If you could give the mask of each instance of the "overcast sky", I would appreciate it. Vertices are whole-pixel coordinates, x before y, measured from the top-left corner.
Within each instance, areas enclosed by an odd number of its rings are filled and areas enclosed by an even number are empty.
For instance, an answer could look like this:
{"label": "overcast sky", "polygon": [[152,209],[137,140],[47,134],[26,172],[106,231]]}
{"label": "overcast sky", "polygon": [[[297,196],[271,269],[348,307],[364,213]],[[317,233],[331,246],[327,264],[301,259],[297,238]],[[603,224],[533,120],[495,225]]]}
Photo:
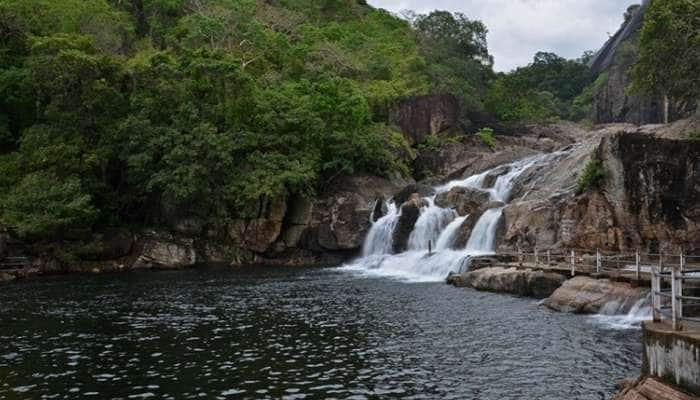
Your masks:
{"label": "overcast sky", "polygon": [[578,58],[585,50],[598,50],[610,36],[616,32],[623,20],[623,14],[629,5],[641,2],[637,0],[367,0],[374,6],[397,12],[409,9],[423,14],[436,9],[462,12],[471,19],[478,19],[484,22],[489,29],[488,42],[491,54],[495,57],[495,70],[500,71],[507,71],[531,62],[534,54],[538,51],[550,51],[567,58]]}

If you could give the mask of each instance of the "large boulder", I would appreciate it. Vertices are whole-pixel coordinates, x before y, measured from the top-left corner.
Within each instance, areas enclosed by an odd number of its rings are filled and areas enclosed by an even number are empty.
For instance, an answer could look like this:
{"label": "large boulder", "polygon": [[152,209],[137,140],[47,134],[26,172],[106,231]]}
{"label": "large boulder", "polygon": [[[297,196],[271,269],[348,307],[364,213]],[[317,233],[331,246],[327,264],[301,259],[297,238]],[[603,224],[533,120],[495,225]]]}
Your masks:
{"label": "large boulder", "polygon": [[403,134],[411,145],[419,144],[424,142],[428,136],[433,135],[458,127],[459,121],[459,103],[456,97],[447,94],[443,95],[432,95],[415,97],[406,99],[399,102],[390,113],[390,120],[401,129]]}
{"label": "large boulder", "polygon": [[197,263],[197,258],[192,239],[178,238],[167,234],[151,232],[146,238],[142,247],[141,253],[133,265],[134,268],[176,269],[192,266]]}
{"label": "large boulder", "polygon": [[414,183],[408,185],[404,187],[399,191],[394,194],[393,198],[393,202],[398,205],[402,205],[407,201],[416,193],[419,197],[426,197],[432,195],[434,191],[433,187],[420,183]]}
{"label": "large boulder", "polygon": [[[561,274],[555,273],[549,273],[541,271],[534,271],[529,269],[521,270],[514,268],[490,267],[467,272],[463,279],[464,284],[469,287],[479,290],[513,294],[521,296],[528,296],[542,299],[547,297],[555,291],[566,280]],[[455,277],[453,281],[460,282]]]}
{"label": "large boulder", "polygon": [[401,206],[401,214],[394,231],[392,241],[394,253],[399,253],[407,250],[410,235],[420,215],[420,209],[424,204],[420,197],[415,193],[410,199]]}
{"label": "large boulder", "polygon": [[463,187],[458,186],[451,189],[449,191],[438,194],[435,198],[435,204],[441,207],[454,209],[460,216],[481,214],[487,208],[490,200],[490,194],[485,191],[473,188]]}
{"label": "large boulder", "polygon": [[464,221],[463,221],[456,234],[453,243],[453,248],[458,249],[464,248],[468,242],[472,232],[482,213],[470,214]]}
{"label": "large boulder", "polygon": [[579,276],[567,281],[545,301],[545,305],[551,309],[563,312],[586,313],[599,313],[605,306],[609,309],[610,305],[614,305],[615,311],[619,313],[626,313],[641,299],[649,294],[648,288],[633,287],[630,283],[622,282],[614,282],[607,279],[595,279],[583,276]]}

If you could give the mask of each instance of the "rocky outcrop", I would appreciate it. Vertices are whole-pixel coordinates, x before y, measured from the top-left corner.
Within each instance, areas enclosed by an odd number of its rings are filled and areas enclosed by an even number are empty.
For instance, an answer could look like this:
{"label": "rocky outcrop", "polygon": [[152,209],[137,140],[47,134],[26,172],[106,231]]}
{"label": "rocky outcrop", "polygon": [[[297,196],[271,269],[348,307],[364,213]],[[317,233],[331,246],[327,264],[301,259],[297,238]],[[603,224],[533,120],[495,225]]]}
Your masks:
{"label": "rocky outcrop", "polygon": [[621,313],[627,313],[635,303],[648,295],[648,288],[633,287],[630,283],[622,282],[614,282],[607,279],[594,279],[589,277],[579,276],[567,281],[550,296],[545,302],[546,306],[556,311],[593,314],[598,312],[607,305],[612,304],[616,305],[615,309]]}
{"label": "rocky outcrop", "polygon": [[194,247],[194,243],[193,239],[177,238],[169,234],[152,232],[148,236],[145,240],[140,254],[133,265],[133,268],[177,269],[194,265],[198,261]]}
{"label": "rocky outcrop", "polygon": [[546,298],[561,286],[565,279],[561,274],[523,269],[496,267],[490,267],[471,271],[460,275],[451,275],[447,282],[457,286],[464,286],[473,288],[478,290],[512,294],[520,296],[527,296],[541,299]]}
{"label": "rocky outcrop", "polygon": [[[674,127],[651,126],[639,128],[629,125],[612,125],[590,133],[589,137],[565,156],[549,164],[546,169],[528,171],[517,181],[512,193],[513,200],[504,209],[506,230],[500,250],[517,250],[532,251],[536,246],[541,250],[551,248],[569,248],[602,249],[612,251],[634,251],[676,253],[682,246],[689,254],[700,251],[700,162],[700,142],[677,139],[687,133],[677,133]],[[600,188],[577,195],[574,191],[578,177],[594,152],[602,162],[605,172]]]}
{"label": "rocky outcrop", "polygon": [[458,127],[460,115],[459,112],[459,103],[456,97],[449,95],[430,95],[410,98],[400,101],[393,109],[390,116],[390,121],[399,127],[406,138],[411,145],[419,144],[424,142],[428,136],[437,134]]}
{"label": "rocky outcrop", "polygon": [[[645,0],[640,7],[630,7],[625,21],[617,32],[592,59],[589,65],[592,72],[599,76],[593,89],[596,90],[590,117],[596,124],[625,122],[639,124],[661,123],[665,121],[666,101],[661,95],[645,96],[630,94],[628,89],[631,83],[630,71],[638,58],[640,33],[650,0]],[[681,100],[669,99],[668,104],[668,121],[674,121],[688,117],[695,111],[696,105],[695,99],[685,99]]]}
{"label": "rocky outcrop", "polygon": [[676,387],[652,377],[643,377],[637,380],[628,380],[622,383],[620,392],[614,396],[612,400],[698,400],[699,397],[689,394],[682,390]]}
{"label": "rocky outcrop", "polygon": [[438,194],[435,198],[435,204],[441,207],[454,209],[460,216],[471,215],[480,215],[485,209],[489,202],[490,196],[488,192],[482,190],[471,188],[458,186],[451,189],[449,191]]}

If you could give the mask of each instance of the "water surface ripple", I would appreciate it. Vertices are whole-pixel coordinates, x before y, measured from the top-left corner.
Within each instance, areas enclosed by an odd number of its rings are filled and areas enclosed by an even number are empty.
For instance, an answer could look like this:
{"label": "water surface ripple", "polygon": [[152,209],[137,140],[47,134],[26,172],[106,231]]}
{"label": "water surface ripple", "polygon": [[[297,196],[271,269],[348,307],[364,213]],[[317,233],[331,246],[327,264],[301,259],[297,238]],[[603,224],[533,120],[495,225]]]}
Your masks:
{"label": "water surface ripple", "polygon": [[384,279],[363,278],[337,270],[302,269],[257,269],[227,270],[209,269],[188,271],[47,278],[4,286],[0,291],[0,399],[145,398],[170,399],[219,398],[357,398],[550,399],[608,399],[620,379],[638,374],[640,359],[640,333],[636,330],[607,330],[588,317],[550,312],[532,300],[455,288],[439,283],[405,283]]}

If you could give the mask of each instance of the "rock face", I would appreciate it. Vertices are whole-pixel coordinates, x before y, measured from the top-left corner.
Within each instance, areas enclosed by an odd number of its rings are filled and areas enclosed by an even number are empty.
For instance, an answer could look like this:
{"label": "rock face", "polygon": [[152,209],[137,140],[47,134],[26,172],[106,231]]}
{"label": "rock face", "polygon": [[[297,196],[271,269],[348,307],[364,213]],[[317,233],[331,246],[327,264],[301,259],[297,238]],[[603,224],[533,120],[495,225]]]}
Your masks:
{"label": "rock face", "polygon": [[546,273],[542,271],[534,271],[530,269],[521,270],[514,268],[490,267],[467,272],[467,273],[460,276],[451,276],[449,282],[457,286],[462,286],[471,287],[478,290],[513,294],[521,296],[527,296],[542,299],[548,297],[564,283],[565,279],[563,276],[557,273]]}
{"label": "rock face", "polygon": [[141,253],[133,266],[135,268],[177,269],[194,265],[197,261],[193,240],[189,239],[176,238],[167,234],[153,232],[149,235],[144,244]]}
{"label": "rock face", "polygon": [[451,95],[431,95],[411,98],[402,101],[391,111],[390,120],[401,129],[402,132],[411,145],[419,144],[424,142],[428,136],[433,135],[458,127],[459,121],[459,104],[457,98]]}
{"label": "rock face", "polygon": [[[639,50],[639,37],[644,18],[651,0],[645,0],[640,7],[632,11],[625,22],[617,32],[592,59],[589,65],[592,72],[599,75],[592,111],[591,118],[595,123],[611,123],[624,122],[637,124],[664,123],[665,103],[664,97],[659,96],[644,96],[630,95],[627,90],[631,83],[630,70],[637,60],[637,54]],[[688,99],[678,100],[670,99],[668,105],[669,121],[673,121],[688,117],[695,111],[696,99]]]}
{"label": "rock face", "polygon": [[594,279],[589,277],[579,276],[567,281],[545,301],[545,305],[554,310],[563,312],[586,313],[592,314],[597,313],[608,304],[615,304],[618,312],[627,313],[635,303],[648,295],[648,288],[633,288],[629,283],[615,282],[605,279]]}
{"label": "rock face", "polygon": [[488,203],[490,198],[490,194],[482,190],[465,187],[454,187],[448,191],[438,194],[435,198],[435,204],[441,207],[454,209],[460,216],[471,215],[480,215],[484,210]]}
{"label": "rock face", "polygon": [[[611,251],[632,251],[678,253],[681,247],[689,253],[700,252],[700,142],[671,138],[668,133],[672,128],[659,126],[640,128],[625,125],[608,127],[591,133],[591,137],[566,156],[549,164],[545,169],[524,174],[513,189],[513,199],[504,210],[506,230],[500,251],[520,249],[526,250],[556,248],[598,248]],[[575,195],[576,180],[595,150],[596,157],[603,161],[605,175],[600,188]]]}

